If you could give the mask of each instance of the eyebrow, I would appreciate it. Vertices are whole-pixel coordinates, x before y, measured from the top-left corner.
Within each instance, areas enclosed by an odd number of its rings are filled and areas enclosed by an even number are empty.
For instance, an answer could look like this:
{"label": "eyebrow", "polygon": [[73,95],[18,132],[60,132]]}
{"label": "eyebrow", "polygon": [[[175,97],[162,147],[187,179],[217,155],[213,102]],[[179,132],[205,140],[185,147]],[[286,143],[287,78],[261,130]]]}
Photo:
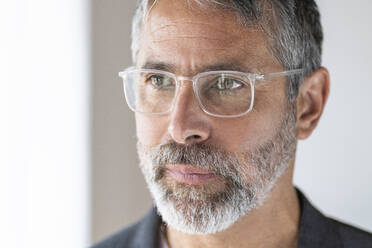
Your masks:
{"label": "eyebrow", "polygon": [[151,69],[162,70],[172,72],[176,71],[175,70],[175,66],[171,64],[166,63],[158,61],[147,61],[145,64],[140,67],[140,69]]}
{"label": "eyebrow", "polygon": [[[234,71],[247,72],[251,72],[253,71],[240,63],[236,62],[223,62],[225,63],[220,63],[203,66],[199,67],[198,70],[199,72],[212,71]],[[175,73],[178,67],[173,64],[157,61],[148,61],[145,63],[139,68],[142,69],[151,69],[162,70]]]}

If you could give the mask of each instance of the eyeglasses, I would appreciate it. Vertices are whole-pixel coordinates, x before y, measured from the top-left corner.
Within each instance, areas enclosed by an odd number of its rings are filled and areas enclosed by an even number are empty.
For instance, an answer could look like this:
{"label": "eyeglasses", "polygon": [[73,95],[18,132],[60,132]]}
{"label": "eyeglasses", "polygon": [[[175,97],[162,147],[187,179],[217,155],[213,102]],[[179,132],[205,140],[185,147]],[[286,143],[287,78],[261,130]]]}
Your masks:
{"label": "eyeglasses", "polygon": [[119,73],[119,76],[123,78],[124,90],[127,103],[131,110],[138,113],[159,115],[171,112],[176,101],[182,81],[192,81],[194,94],[202,110],[207,114],[216,117],[230,118],[243,116],[252,110],[254,102],[254,86],[259,82],[266,79],[303,73],[303,69],[298,69],[266,74],[247,73],[235,71],[211,71],[203,72],[191,77],[178,76],[172,73],[166,71],[151,69],[138,69],[131,67]]}

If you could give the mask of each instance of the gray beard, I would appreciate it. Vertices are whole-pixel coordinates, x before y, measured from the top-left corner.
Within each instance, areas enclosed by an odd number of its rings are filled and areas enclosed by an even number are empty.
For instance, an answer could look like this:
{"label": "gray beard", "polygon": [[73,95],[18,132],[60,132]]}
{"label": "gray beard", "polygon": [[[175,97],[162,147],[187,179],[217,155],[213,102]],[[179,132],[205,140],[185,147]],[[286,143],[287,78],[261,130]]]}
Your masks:
{"label": "gray beard", "polygon": [[[245,215],[251,210],[261,206],[278,179],[284,172],[295,153],[296,147],[295,112],[292,107],[284,117],[280,127],[272,139],[250,152],[232,153],[215,146],[197,143],[187,146],[175,143],[171,143],[150,148],[146,148],[138,141],[137,146],[142,171],[159,212],[164,222],[173,228],[189,234],[210,234],[222,231],[228,228],[240,218]],[[212,171],[225,180],[223,190],[216,192],[204,185],[192,185],[171,181],[165,175],[165,164],[186,164]]]}

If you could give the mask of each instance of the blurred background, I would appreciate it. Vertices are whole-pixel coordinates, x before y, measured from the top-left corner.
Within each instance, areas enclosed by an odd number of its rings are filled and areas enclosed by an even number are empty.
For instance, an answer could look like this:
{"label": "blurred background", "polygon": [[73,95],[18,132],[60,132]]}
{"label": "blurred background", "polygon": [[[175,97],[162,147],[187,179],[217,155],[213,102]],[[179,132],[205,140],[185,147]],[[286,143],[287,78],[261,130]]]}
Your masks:
{"label": "blurred background", "polygon": [[[13,0],[0,3],[0,195],[0,239],[3,247],[86,247],[140,218],[153,205],[137,164],[134,116],[126,106],[121,81],[117,73],[131,64],[130,47],[131,20],[136,4],[136,0],[31,0]],[[372,167],[371,154],[372,126],[372,48],[371,17],[372,2],[368,0],[328,0],[318,2],[320,8],[325,35],[323,63],[331,72],[331,94],[320,125],[309,139],[299,143],[294,182],[320,210],[333,217],[372,232]]]}

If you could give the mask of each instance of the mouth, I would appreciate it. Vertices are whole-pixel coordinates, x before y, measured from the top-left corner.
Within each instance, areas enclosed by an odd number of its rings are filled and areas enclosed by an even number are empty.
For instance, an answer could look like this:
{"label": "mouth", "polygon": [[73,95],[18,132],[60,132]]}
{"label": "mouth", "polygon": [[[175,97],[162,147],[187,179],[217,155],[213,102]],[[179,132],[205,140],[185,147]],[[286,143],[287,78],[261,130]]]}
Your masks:
{"label": "mouth", "polygon": [[190,165],[172,164],[168,164],[170,165],[166,165],[166,170],[173,179],[179,182],[189,184],[197,185],[204,184],[212,180],[214,180],[219,178],[221,177],[217,175],[213,172],[212,171],[194,167],[194,166]]}

